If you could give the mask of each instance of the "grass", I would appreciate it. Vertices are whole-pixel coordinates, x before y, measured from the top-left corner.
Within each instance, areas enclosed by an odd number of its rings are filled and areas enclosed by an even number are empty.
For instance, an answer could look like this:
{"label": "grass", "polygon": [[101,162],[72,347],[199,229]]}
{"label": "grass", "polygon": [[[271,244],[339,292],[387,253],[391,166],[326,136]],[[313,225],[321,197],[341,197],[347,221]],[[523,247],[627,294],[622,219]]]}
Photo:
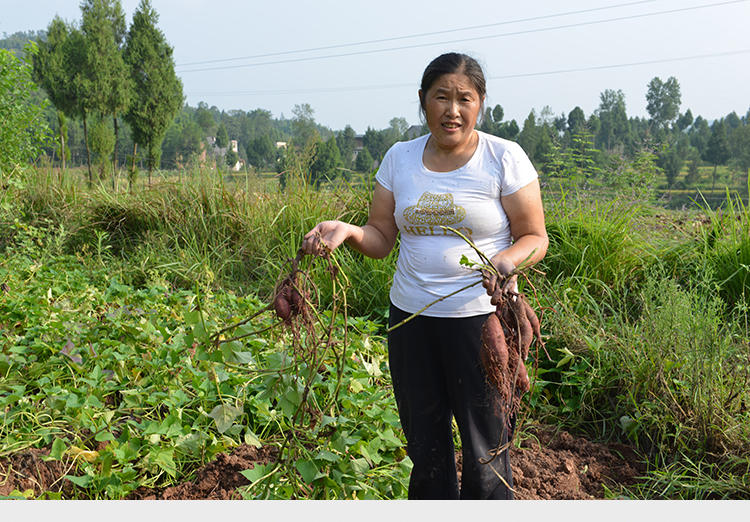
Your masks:
{"label": "grass", "polygon": [[[300,379],[286,370],[290,340],[273,329],[216,351],[205,344],[201,356],[186,356],[196,340],[262,307],[305,233],[321,219],[366,220],[370,199],[366,180],[313,190],[298,176],[290,176],[286,191],[268,188],[265,176],[228,181],[212,172],[190,171],[129,193],[113,193],[105,187],[92,189],[31,170],[0,197],[0,278],[12,291],[0,296],[0,402],[7,412],[0,436],[6,452],[32,446],[52,446],[56,457],[76,464],[71,481],[79,498],[120,498],[139,484],[165,486],[185,477],[216,453],[246,440],[278,444],[293,424],[293,410],[307,381],[315,383],[315,397],[326,404],[332,391],[319,371]],[[747,299],[748,209],[737,202],[714,211],[709,205],[676,212],[622,197],[595,199],[585,194],[563,193],[545,202],[551,243],[547,257],[523,288],[541,314],[547,352],[539,354],[538,380],[525,402],[530,416],[598,439],[630,442],[648,459],[648,474],[626,496],[633,498],[750,498],[747,463],[737,456],[750,454],[749,405],[750,340]],[[409,468],[390,394],[382,332],[395,254],[376,262],[341,248],[336,256],[348,279],[348,319],[337,318],[337,339],[347,339],[357,360],[348,360],[341,376],[342,398],[329,416],[342,437],[323,441],[317,431],[298,438],[290,451],[302,470],[287,462],[249,498],[288,498],[305,492],[313,497],[403,497]],[[324,311],[335,301],[334,281],[321,264],[309,267]],[[72,456],[78,450],[94,451],[104,441],[112,447],[89,462]]]}

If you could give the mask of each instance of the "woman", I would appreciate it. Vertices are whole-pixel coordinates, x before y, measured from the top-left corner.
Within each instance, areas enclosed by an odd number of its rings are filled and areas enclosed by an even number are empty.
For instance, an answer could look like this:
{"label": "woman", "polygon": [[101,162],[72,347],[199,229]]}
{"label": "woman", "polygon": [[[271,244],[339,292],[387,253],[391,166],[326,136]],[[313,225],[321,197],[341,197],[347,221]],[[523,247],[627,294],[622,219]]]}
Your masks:
{"label": "woman", "polygon": [[[472,57],[451,52],[434,59],[424,71],[418,98],[430,133],[412,141],[396,143],[386,154],[378,170],[368,223],[361,227],[339,221],[322,221],[304,237],[302,248],[308,254],[320,254],[324,247],[332,250],[344,243],[368,256],[382,259],[393,249],[398,233],[401,237],[398,262],[390,293],[391,304],[389,322],[391,326],[433,303],[417,317],[391,331],[388,338],[389,362],[397,406],[413,466],[409,487],[409,499],[512,499],[512,479],[507,450],[487,465],[491,450],[509,439],[498,394],[487,385],[479,359],[481,327],[486,317],[494,310],[492,295],[508,285],[483,271],[482,286],[459,290],[477,281],[477,273],[460,263],[462,256],[479,262],[478,256],[465,241],[444,227],[452,227],[467,236],[491,259],[501,276],[508,276],[520,263],[529,264],[544,258],[548,243],[537,173],[519,145],[475,130],[477,119],[483,112],[486,88],[482,69]],[[463,456],[461,488],[459,493],[452,438],[452,417],[459,427]]]}

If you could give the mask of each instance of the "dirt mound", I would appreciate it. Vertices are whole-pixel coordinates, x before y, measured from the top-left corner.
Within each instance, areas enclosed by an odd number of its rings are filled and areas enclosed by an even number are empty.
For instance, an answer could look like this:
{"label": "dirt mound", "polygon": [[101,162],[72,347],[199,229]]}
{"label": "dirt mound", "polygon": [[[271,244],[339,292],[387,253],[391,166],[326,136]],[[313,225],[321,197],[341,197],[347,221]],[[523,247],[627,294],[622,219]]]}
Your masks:
{"label": "dirt mound", "polygon": [[[516,499],[604,499],[604,484],[613,490],[619,485],[632,485],[643,470],[640,460],[631,447],[618,444],[606,445],[592,442],[563,431],[557,434],[541,430],[510,451]],[[197,470],[194,479],[162,490],[140,488],[129,495],[130,500],[195,500],[202,499],[223,500],[239,498],[236,489],[250,483],[240,472],[275,460],[278,449],[269,446],[258,448],[241,444],[229,453],[221,453],[211,462]],[[47,491],[61,492],[64,499],[72,497],[72,484],[62,478],[66,473],[75,474],[60,461],[45,461],[48,450],[31,449],[0,459],[0,495],[8,495],[15,490],[22,491],[33,490],[36,497]]]}
{"label": "dirt mound", "polygon": [[16,490],[21,492],[34,491],[34,498],[47,491],[60,492],[64,494],[72,492],[72,484],[61,477],[70,472],[60,460],[43,460],[49,453],[49,449],[28,449],[0,459],[0,496],[7,496]]}
{"label": "dirt mound", "polygon": [[244,445],[236,447],[229,455],[224,453],[217,455],[216,459],[198,470],[194,480],[167,488],[162,491],[144,488],[139,488],[128,499],[157,500],[228,500],[241,498],[236,492],[237,488],[251,483],[239,472],[251,469],[257,464],[264,464],[272,462],[276,458],[277,452],[275,447],[265,446],[260,448]]}
{"label": "dirt mound", "polygon": [[613,490],[619,485],[633,485],[644,470],[641,461],[633,449],[621,444],[612,444],[606,445],[592,442],[564,431],[556,435],[547,431],[542,431],[535,434],[538,440],[528,439],[522,442],[520,449],[515,448],[511,453],[511,465],[513,472],[515,495],[517,499],[553,499],[557,500],[596,499],[604,498],[604,484]]}

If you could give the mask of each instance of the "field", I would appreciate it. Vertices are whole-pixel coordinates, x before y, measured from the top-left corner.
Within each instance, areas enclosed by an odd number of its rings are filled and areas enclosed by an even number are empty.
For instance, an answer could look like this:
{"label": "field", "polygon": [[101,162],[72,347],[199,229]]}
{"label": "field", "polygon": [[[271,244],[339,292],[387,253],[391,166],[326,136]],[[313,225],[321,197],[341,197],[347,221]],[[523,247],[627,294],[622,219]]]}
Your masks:
{"label": "field", "polygon": [[[289,272],[303,234],[321,219],[365,220],[369,202],[368,179],[315,190],[293,177],[281,192],[274,175],[226,176],[200,171],[158,177],[151,187],[141,181],[130,194],[123,180],[115,194],[108,183],[88,189],[75,174],[59,180],[56,170],[15,171],[0,191],[0,437],[0,495],[17,498],[210,498],[284,499],[405,498],[410,466],[390,386],[384,334],[387,292],[396,256],[374,261],[340,248],[329,263],[306,258],[300,264],[314,310],[308,321],[281,325],[268,306],[276,283]],[[719,211],[693,203],[676,209],[619,195],[609,198],[572,191],[545,192],[550,253],[521,287],[541,316],[545,348],[533,355],[532,391],[524,399],[512,454],[519,498],[549,498],[554,488],[573,498],[750,498],[750,335],[747,290],[750,286],[750,211],[731,195]]]}

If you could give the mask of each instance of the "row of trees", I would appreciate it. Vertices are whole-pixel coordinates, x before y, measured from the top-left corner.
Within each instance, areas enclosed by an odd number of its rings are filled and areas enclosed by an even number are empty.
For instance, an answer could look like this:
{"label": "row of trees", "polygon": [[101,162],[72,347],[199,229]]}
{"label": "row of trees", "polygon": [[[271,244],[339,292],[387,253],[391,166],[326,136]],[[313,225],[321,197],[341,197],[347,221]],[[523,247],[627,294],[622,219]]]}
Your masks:
{"label": "row of trees", "polygon": [[[203,157],[207,137],[215,137],[216,148],[224,148],[229,139],[236,139],[239,144],[239,159],[258,170],[284,172],[292,161],[298,161],[292,155],[306,155],[307,169],[313,182],[317,183],[326,178],[341,176],[347,177],[351,171],[368,172],[374,168],[392,144],[405,138],[409,126],[405,118],[393,118],[387,128],[379,130],[370,128],[360,137],[349,124],[342,131],[335,131],[316,122],[313,108],[308,104],[297,104],[292,110],[292,118],[273,118],[269,111],[260,109],[247,112],[239,110],[223,111],[202,102],[195,108],[185,105],[167,131],[163,146],[162,167],[167,168],[180,168]],[[234,158],[227,158],[227,163],[233,163]]]}
{"label": "row of trees", "polygon": [[[117,170],[117,149],[121,117],[127,122],[133,142],[133,162],[136,157],[138,143],[145,148],[149,173],[159,165],[162,141],[167,129],[183,102],[182,85],[174,70],[173,51],[157,26],[158,17],[149,0],[141,0],[129,29],[119,0],[84,0],[81,4],[82,17],[79,25],[69,24],[57,16],[50,24],[46,32],[46,38],[38,42],[38,48],[32,53],[34,76],[56,109],[56,133],[59,141],[58,154],[64,170],[69,151],[66,142],[68,118],[81,119],[89,182],[93,181],[90,148],[94,149],[100,160],[100,172],[104,174],[107,163],[111,163],[113,187]],[[92,119],[95,125],[88,129]]]}
{"label": "row of trees", "polygon": [[654,155],[658,167],[665,173],[668,186],[674,186],[678,175],[687,164],[688,174],[682,183],[688,186],[697,181],[698,167],[701,163],[714,166],[714,185],[718,165],[727,165],[746,174],[750,168],[750,110],[742,117],[733,112],[710,123],[701,116],[694,117],[690,109],[680,113],[681,95],[679,81],[672,76],[665,81],[656,76],[649,82],[646,97],[648,118],[628,117],[624,93],[620,90],[606,90],[600,94],[599,107],[587,117],[579,106],[567,113],[555,116],[547,106],[538,114],[532,109],[520,130],[514,121],[502,123],[502,108],[498,106],[486,112],[481,127],[494,134],[518,141],[529,154],[536,166],[549,176],[569,177],[573,175],[592,177],[604,170],[611,169],[612,162],[623,158],[632,159],[645,151]]}
{"label": "row of trees", "polygon": [[[52,152],[64,161],[72,150],[74,163],[90,163],[89,141],[97,159],[108,158],[115,166],[127,159],[122,149],[135,151],[129,157],[135,162],[138,144],[147,149],[146,162],[149,168],[179,169],[206,156],[208,137],[215,137],[215,146],[223,150],[231,137],[241,144],[237,154],[227,151],[226,163],[234,164],[238,159],[259,170],[285,171],[295,155],[306,154],[307,169],[313,182],[358,171],[371,172],[394,142],[427,132],[425,127],[410,130],[404,118],[393,118],[386,129],[369,128],[359,137],[349,125],[337,132],[316,122],[311,105],[301,103],[293,108],[291,118],[275,117],[266,109],[221,111],[202,102],[196,107],[182,105],[181,84],[174,74],[170,48],[156,27],[157,16],[147,0],[142,1],[127,32],[118,0],[85,0],[81,6],[83,16],[79,29],[53,19],[33,59],[36,76],[55,106],[47,117],[58,138],[58,149]],[[669,186],[674,186],[681,171],[689,173],[679,183],[689,186],[697,181],[699,165],[713,165],[715,185],[718,165],[726,165],[746,173],[750,168],[750,110],[743,117],[734,112],[711,122],[688,109],[681,113],[680,83],[673,76],[664,81],[657,76],[649,82],[645,99],[648,117],[629,117],[623,91],[608,89],[601,93],[598,107],[588,116],[579,106],[564,114],[555,115],[548,107],[531,111],[521,126],[515,120],[505,121],[502,106],[487,107],[479,124],[481,130],[520,143],[543,174],[550,177],[597,177],[624,159],[632,159],[646,151],[654,156],[656,165],[665,175]],[[89,130],[88,117],[93,114],[93,124]],[[122,124],[130,132],[118,133]]]}

